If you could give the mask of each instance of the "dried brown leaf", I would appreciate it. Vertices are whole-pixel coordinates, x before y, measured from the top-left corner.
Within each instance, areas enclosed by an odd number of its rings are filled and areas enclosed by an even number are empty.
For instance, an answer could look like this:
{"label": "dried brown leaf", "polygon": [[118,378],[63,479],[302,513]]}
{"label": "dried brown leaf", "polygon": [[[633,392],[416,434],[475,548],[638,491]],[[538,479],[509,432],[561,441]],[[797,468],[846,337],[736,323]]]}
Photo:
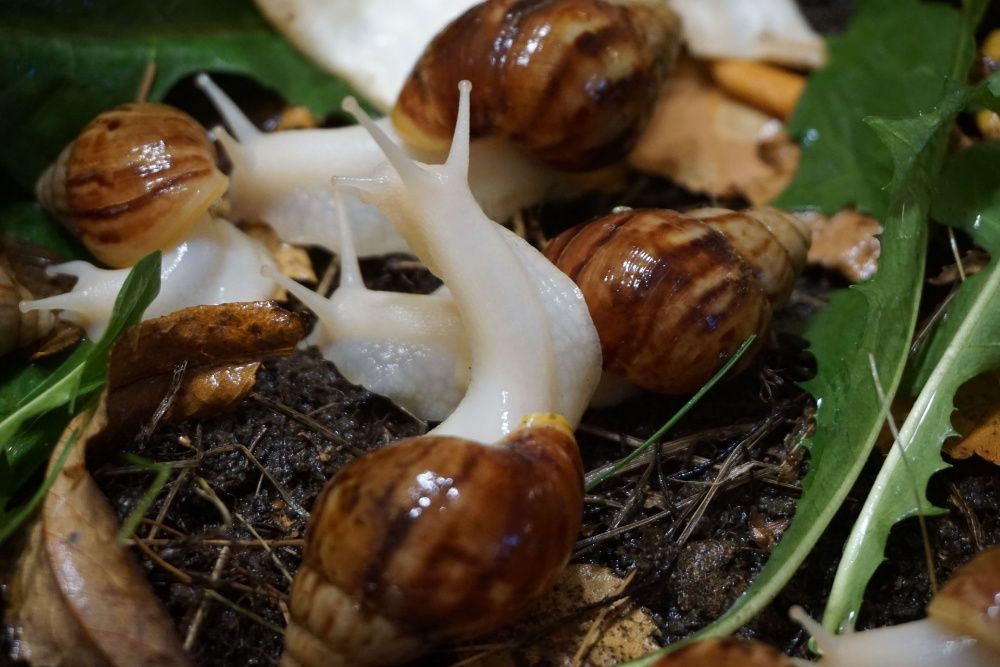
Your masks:
{"label": "dried brown leaf", "polygon": [[609,667],[646,654],[659,648],[655,638],[659,633],[655,624],[645,610],[636,607],[626,598],[583,615],[576,614],[581,609],[602,601],[621,592],[625,582],[607,568],[593,565],[569,565],[553,591],[543,598],[523,621],[499,638],[532,636],[539,629],[562,619],[566,619],[536,643],[486,655],[464,664],[477,667],[571,666],[583,664],[593,667]]}
{"label": "dried brown leaf", "polygon": [[654,663],[654,667],[794,667],[792,660],[777,649],[759,641],[735,637],[725,637],[696,642],[664,657]]}
{"label": "dried brown leaf", "polygon": [[808,262],[838,271],[852,282],[859,282],[873,276],[877,269],[877,262],[880,251],[880,244],[876,236],[882,232],[881,225],[872,217],[851,209],[845,209],[828,218],[821,214],[813,212],[798,214],[800,218],[808,224],[812,232],[812,243],[808,255]]}
{"label": "dried brown leaf", "polygon": [[167,399],[163,418],[174,421],[193,416],[203,416],[226,409],[240,400],[250,392],[261,359],[290,353],[305,334],[305,319],[270,302],[256,302],[194,307],[144,322],[126,332],[112,350],[109,363],[108,413],[113,432],[101,437],[103,441],[115,433],[132,434]]}
{"label": "dried brown leaf", "polygon": [[631,165],[639,170],[659,174],[677,182],[690,190],[718,197],[744,196],[755,205],[766,204],[784,189],[797,166],[799,149],[783,131],[781,122],[725,95],[713,81],[705,65],[687,59],[681,61],[662,92],[652,119],[629,159]]}
{"label": "dried brown leaf", "polygon": [[317,278],[307,251],[303,248],[283,241],[268,224],[256,222],[241,224],[241,229],[252,238],[262,243],[267,249],[276,262],[279,270],[283,275],[299,282],[316,283]]}
{"label": "dried brown leaf", "polygon": [[942,268],[938,275],[932,278],[928,279],[928,283],[936,286],[953,284],[959,282],[962,278],[963,272],[966,277],[974,274],[983,269],[988,263],[990,258],[988,253],[975,249],[971,249],[962,255],[962,265],[960,270],[958,264],[951,264]]}
{"label": "dried brown leaf", "polygon": [[946,442],[943,449],[951,457],[961,459],[967,458],[975,454],[1000,466],[1000,372],[993,372],[982,374],[963,384],[956,394],[955,400],[956,410],[952,417],[953,426],[963,436]]}
{"label": "dried brown leaf", "polygon": [[116,541],[118,526],[116,515],[85,467],[87,443],[105,426],[106,419],[103,404],[73,419],[54,451],[50,470],[65,447],[70,447],[65,463],[55,480],[28,535],[28,542],[10,586],[10,618],[19,635],[16,645],[19,656],[32,664],[65,667],[133,667],[140,664],[161,667],[184,667],[193,664],[183,649],[170,617],[161,606],[140,568]]}

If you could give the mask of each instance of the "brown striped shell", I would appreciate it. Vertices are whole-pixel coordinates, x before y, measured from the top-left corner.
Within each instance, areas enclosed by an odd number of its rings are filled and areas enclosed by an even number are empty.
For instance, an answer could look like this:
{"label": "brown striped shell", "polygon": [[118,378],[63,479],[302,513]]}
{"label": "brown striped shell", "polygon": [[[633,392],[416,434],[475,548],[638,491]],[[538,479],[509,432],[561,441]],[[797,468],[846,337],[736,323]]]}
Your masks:
{"label": "brown striped shell", "polygon": [[22,313],[19,307],[20,301],[35,298],[29,290],[19,283],[12,270],[2,258],[0,258],[0,355],[35,342],[47,335],[55,326],[55,315],[50,311],[30,311]]}
{"label": "brown striped shell", "polygon": [[103,113],[90,122],[40,178],[36,185],[36,195],[42,206],[65,222],[97,259],[111,267],[120,268],[130,266],[154,249],[167,250],[177,244],[193,225],[226,190],[229,181],[216,166],[214,149],[204,129],[186,113],[166,105],[149,103],[125,104]]}
{"label": "brown striped shell", "polygon": [[776,648],[759,641],[736,637],[724,637],[695,642],[659,659],[651,667],[794,667],[792,660]]}
{"label": "brown striped shell", "polygon": [[928,605],[928,616],[938,623],[961,635],[973,637],[988,649],[1000,655],[1000,546],[994,546],[979,553],[956,571]]}
{"label": "brown striped shell", "polygon": [[472,81],[471,133],[473,138],[488,135],[505,137],[540,160],[560,169],[581,170],[598,168],[619,159],[629,151],[650,114],[661,84],[680,45],[680,20],[663,0],[487,0],[464,13],[435,37],[413,69],[398,98],[391,116],[398,132],[413,148],[446,152],[455,125],[458,100],[456,84],[461,80]]}
{"label": "brown striped shell", "polygon": [[[720,209],[703,209],[687,215],[668,210],[627,210],[573,228],[553,239],[544,254],[577,283],[583,293],[601,341],[605,369],[647,389],[670,395],[695,392],[711,377],[752,333],[760,338],[769,325],[773,308],[788,299],[795,277],[804,265],[809,236],[796,218],[771,208],[737,212]],[[750,358],[748,354],[740,364],[746,365]]]}
{"label": "brown striped shell", "polygon": [[293,584],[283,666],[384,665],[407,662],[432,644],[470,638],[495,629],[513,620],[526,606],[554,585],[569,557],[582,517],[582,466],[574,438],[563,420],[562,425],[528,424],[493,446],[451,437],[431,436],[407,439],[361,457],[337,474],[318,498],[311,517],[304,560]]}

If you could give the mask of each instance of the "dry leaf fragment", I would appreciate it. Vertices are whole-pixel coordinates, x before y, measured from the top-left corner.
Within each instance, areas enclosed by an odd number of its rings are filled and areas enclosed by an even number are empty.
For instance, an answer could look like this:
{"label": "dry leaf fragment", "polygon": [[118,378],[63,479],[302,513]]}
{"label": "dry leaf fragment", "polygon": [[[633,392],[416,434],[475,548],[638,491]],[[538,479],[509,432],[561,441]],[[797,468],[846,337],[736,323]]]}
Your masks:
{"label": "dry leaf fragment", "polygon": [[713,62],[710,67],[713,78],[726,93],[764,112],[785,120],[790,118],[805,87],[806,80],[804,76],[772,65],[752,61],[727,59]]}
{"label": "dry leaf fragment", "polygon": [[10,585],[10,617],[19,635],[16,645],[18,656],[36,666],[81,667],[133,667],[140,664],[161,667],[186,667],[192,664],[175,631],[172,620],[160,604],[140,568],[133,561],[129,553],[116,542],[118,527],[116,515],[85,468],[86,447],[91,438],[105,428],[106,418],[103,403],[93,411],[82,413],[70,423],[53,453],[53,463],[66,446],[70,447],[65,463],[54,482],[29,533],[28,543]]}
{"label": "dry leaf fragment", "polygon": [[718,197],[744,196],[755,205],[765,204],[781,192],[790,180],[798,161],[799,149],[783,130],[779,121],[725,95],[712,80],[706,65],[683,58],[662,91],[652,119],[629,159],[632,166],[642,171],[660,174],[679,183],[690,190]]}
{"label": "dry leaf fragment", "polygon": [[655,667],[794,667],[795,662],[775,648],[759,641],[735,637],[725,637],[699,641],[665,656],[652,665]]}
{"label": "dry leaf fragment", "polygon": [[[108,399],[108,414],[115,433],[133,434],[168,397],[167,408],[162,417],[170,421],[222,411],[244,398],[253,387],[259,360],[290,353],[305,334],[305,320],[300,316],[283,309],[270,302],[193,307],[163,317],[145,321],[125,333],[113,349],[109,362]],[[114,435],[102,433],[102,443]]]}
{"label": "dry leaf fragment", "polygon": [[956,394],[955,399],[956,410],[952,417],[953,426],[963,437],[948,440],[944,446],[944,452],[953,458],[964,459],[976,454],[987,460],[1000,465],[1000,372],[994,371],[979,375],[962,385]]}
{"label": "dry leaf fragment", "polygon": [[963,273],[967,277],[976,273],[983,269],[988,263],[990,258],[988,253],[975,249],[971,249],[962,255],[961,262],[962,260],[961,271],[956,263],[944,266],[936,277],[928,279],[928,283],[936,286],[953,284],[959,282],[962,278]]}
{"label": "dry leaf fragment", "polygon": [[317,283],[317,278],[307,251],[302,247],[285,242],[278,235],[269,225],[261,222],[247,222],[239,226],[247,235],[263,244],[275,260],[280,272],[287,277],[293,280],[306,283]]}
{"label": "dry leaf fragment", "polygon": [[882,233],[882,226],[872,217],[852,209],[843,209],[830,218],[815,212],[796,214],[812,229],[812,243],[808,255],[808,262],[838,271],[852,282],[860,282],[875,274],[881,245],[875,235]]}
{"label": "dry leaf fragment", "polygon": [[656,650],[659,646],[655,639],[660,632],[646,611],[635,607],[626,597],[603,608],[606,612],[601,618],[599,608],[582,615],[573,615],[582,609],[620,593],[625,582],[609,569],[597,565],[573,565],[567,567],[555,588],[537,604],[524,620],[495,639],[502,642],[509,638],[531,636],[562,618],[566,620],[534,644],[501,652],[491,653],[465,663],[471,667],[488,667],[573,666],[583,664],[593,667],[610,667]]}

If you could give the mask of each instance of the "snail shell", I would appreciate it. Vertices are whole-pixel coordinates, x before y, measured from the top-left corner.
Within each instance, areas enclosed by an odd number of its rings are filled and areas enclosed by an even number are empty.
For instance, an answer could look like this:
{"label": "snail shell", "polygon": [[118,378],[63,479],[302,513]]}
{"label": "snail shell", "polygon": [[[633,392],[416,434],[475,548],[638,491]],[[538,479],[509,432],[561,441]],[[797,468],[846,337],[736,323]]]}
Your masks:
{"label": "snail shell", "polygon": [[448,149],[458,105],[456,82],[469,79],[477,92],[471,113],[471,137],[503,136],[549,165],[568,170],[595,169],[625,156],[650,115],[661,84],[680,45],[680,21],[663,0],[489,0],[466,11],[435,37],[415,66],[399,95],[391,117],[399,133],[413,148],[439,152]]}
{"label": "snail shell", "polygon": [[[601,341],[605,369],[646,389],[669,394],[693,393],[712,376],[752,333],[760,338],[770,322],[773,307],[784,302],[804,261],[809,235],[794,217],[771,208],[734,213],[723,209],[703,209],[690,215],[668,210],[627,210],[573,228],[556,237],[545,250],[546,256],[575,281],[583,293]],[[740,364],[749,362],[750,354]]]}
{"label": "snail shell", "polygon": [[533,600],[553,586],[568,559],[580,525],[582,501],[582,464],[570,428],[560,417],[539,416],[492,446],[443,435],[406,439],[353,461],[326,486],[313,509],[303,563],[293,584],[283,666],[397,665],[422,653],[431,643],[454,641],[486,633],[511,621]]}
{"label": "snail shell", "polygon": [[36,185],[36,195],[42,206],[65,222],[97,259],[114,268],[128,267],[153,250],[169,250],[183,238],[189,229],[226,190],[229,181],[216,166],[214,149],[204,129],[192,118],[180,110],[163,104],[139,103],[124,105],[103,113],[90,122],[42,175]]}
{"label": "snail shell", "polygon": [[1000,546],[994,546],[979,553],[955,572],[932,600],[927,609],[930,618],[958,634],[973,637],[987,650],[992,651],[1000,658],[1000,569]]}
{"label": "snail shell", "polygon": [[684,647],[659,659],[651,667],[796,667],[791,659],[776,648],[759,641],[737,637],[723,637],[699,641]]}
{"label": "snail shell", "polygon": [[20,301],[34,298],[30,291],[19,283],[10,268],[5,261],[0,261],[0,355],[35,342],[46,336],[54,328],[56,317],[51,311],[31,311],[22,313],[19,307]]}

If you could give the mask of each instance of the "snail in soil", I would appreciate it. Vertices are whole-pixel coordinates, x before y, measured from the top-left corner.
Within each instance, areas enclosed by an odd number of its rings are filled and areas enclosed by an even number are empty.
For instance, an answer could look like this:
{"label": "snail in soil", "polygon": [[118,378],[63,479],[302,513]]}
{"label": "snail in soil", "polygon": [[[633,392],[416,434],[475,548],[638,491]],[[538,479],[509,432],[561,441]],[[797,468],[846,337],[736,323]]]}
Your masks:
{"label": "snail in soil", "polygon": [[53,329],[56,323],[54,315],[48,311],[32,312],[22,312],[19,307],[20,302],[33,297],[30,291],[20,282],[4,256],[0,254],[0,356],[15,349],[27,346],[47,336]]}
{"label": "snail in soil", "polygon": [[[412,156],[430,163],[444,159],[457,101],[454,85],[460,79],[470,79],[479,91],[472,112],[474,140],[470,150],[470,183],[479,203],[491,218],[503,219],[551,194],[566,178],[555,169],[593,170],[623,156],[651,113],[656,94],[679,47],[679,19],[660,0],[562,0],[526,3],[509,0],[490,0],[472,8],[445,28],[427,47],[400,94],[390,117],[378,121],[380,129],[405,145]],[[329,177],[366,175],[382,159],[360,127],[260,133],[221,90],[204,74],[197,81],[219,110],[236,139],[220,128],[214,132],[232,162],[230,199],[235,217],[265,220],[288,242],[316,244],[339,251],[335,204],[329,189]],[[351,197],[344,202],[359,255],[406,250],[405,243],[378,210]]]}
{"label": "snail in soil", "polygon": [[337,179],[360,190],[393,222],[416,253],[449,287],[468,341],[471,375],[468,391],[452,414],[426,436],[402,441],[356,460],[329,482],[312,511],[303,564],[293,583],[284,666],[401,664],[435,643],[471,638],[507,623],[555,582],[571,551],[582,513],[582,466],[572,434],[600,374],[599,343],[578,289],[529,245],[485,217],[467,186],[470,85],[463,81],[454,140],[446,163],[436,166],[415,162],[354,105],[345,105],[372,134],[389,162],[365,179]]}
{"label": "snail in soil", "polygon": [[189,306],[268,299],[275,290],[275,282],[260,275],[260,266],[273,264],[265,249],[227,221],[214,216],[212,209],[227,188],[228,180],[215,166],[215,151],[203,128],[184,112],[163,104],[141,103],[124,105],[97,115],[40,178],[35,189],[41,206],[61,219],[97,259],[115,268],[103,269],[81,260],[52,266],[50,272],[75,276],[78,281],[71,292],[20,303],[21,312],[61,310],[59,317],[82,326],[93,341],[99,338],[107,324],[116,297],[133,263],[155,249],[163,251],[160,293],[145,312],[145,318],[161,316]]}
{"label": "snail in soil", "polygon": [[648,390],[670,394],[692,393],[708,381],[751,334],[761,335],[769,325],[773,309],[784,304],[790,294],[795,278],[804,266],[809,242],[808,229],[793,216],[769,207],[737,212],[711,208],[680,213],[669,210],[626,210],[567,230],[548,244],[545,254],[581,288],[601,339],[605,371]]}
{"label": "snail in soil", "polygon": [[807,616],[801,608],[794,608],[791,615],[814,636],[823,654],[817,663],[788,657],[775,648],[757,641],[734,637],[705,640],[691,644],[650,663],[650,667],[811,667],[940,667],[991,667],[1000,663],[1000,546],[994,546],[978,554],[957,570],[930,602],[927,618],[894,626],[834,635]]}

